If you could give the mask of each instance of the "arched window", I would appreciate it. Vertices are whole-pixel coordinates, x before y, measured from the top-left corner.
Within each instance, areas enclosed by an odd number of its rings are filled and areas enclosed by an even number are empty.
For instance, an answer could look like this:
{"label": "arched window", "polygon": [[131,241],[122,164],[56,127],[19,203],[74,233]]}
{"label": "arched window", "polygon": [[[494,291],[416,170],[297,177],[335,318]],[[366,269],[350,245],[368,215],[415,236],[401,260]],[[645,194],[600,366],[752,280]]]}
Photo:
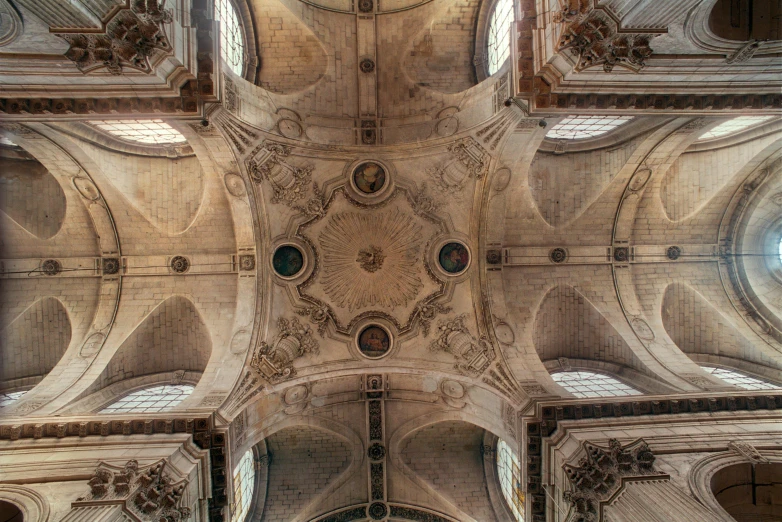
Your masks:
{"label": "arched window", "polygon": [[18,400],[20,398],[27,392],[24,391],[20,391],[16,392],[0,393],[0,408],[7,406]]}
{"label": "arched window", "polygon": [[567,117],[555,125],[547,132],[546,137],[556,139],[565,139],[574,140],[595,137],[609,132],[633,119],[633,116],[584,116],[576,115]]}
{"label": "arched window", "polygon": [[186,138],[183,135],[166,123],[159,119],[152,120],[134,120],[112,121],[89,121],[91,125],[118,138],[126,141],[147,144],[173,144],[186,142]]}
{"label": "arched window", "polygon": [[231,70],[239,76],[243,75],[245,45],[241,24],[231,0],[215,0],[215,17],[220,21],[221,45],[221,55],[223,59],[229,66]]}
{"label": "arched window", "polygon": [[725,122],[713,128],[700,136],[697,141],[705,140],[725,136],[739,132],[773,118],[773,116],[740,116]]}
{"label": "arched window", "polygon": [[613,397],[635,395],[641,395],[642,392],[623,383],[614,378],[607,375],[586,371],[570,371],[568,372],[559,372],[552,374],[552,378],[559,384],[579,398],[602,397]]}
{"label": "arched window", "polygon": [[248,450],[243,456],[239,463],[234,470],[233,477],[234,499],[234,507],[231,522],[243,522],[249,511],[254,487],[255,473],[253,454],[253,450]]}
{"label": "arched window", "polygon": [[509,55],[510,51],[510,26],[514,19],[513,12],[513,0],[497,0],[489,20],[489,25],[487,46],[488,72],[490,76],[496,73],[502,66]]}
{"label": "arched window", "polygon": [[744,389],[751,390],[774,389],[782,389],[782,387],[763,380],[751,377],[736,371],[720,368],[705,366],[700,366],[704,371],[711,374],[728,383]]}
{"label": "arched window", "polygon": [[194,387],[190,385],[161,385],[147,388],[133,392],[121,398],[102,410],[100,414],[113,413],[146,413],[167,411],[172,409],[178,405],[188,396],[192,393]]}
{"label": "arched window", "polygon": [[497,444],[496,453],[496,459],[498,475],[502,492],[512,512],[516,522],[523,522],[524,504],[525,495],[522,490],[521,475],[521,470],[518,458],[507,443],[500,439]]}

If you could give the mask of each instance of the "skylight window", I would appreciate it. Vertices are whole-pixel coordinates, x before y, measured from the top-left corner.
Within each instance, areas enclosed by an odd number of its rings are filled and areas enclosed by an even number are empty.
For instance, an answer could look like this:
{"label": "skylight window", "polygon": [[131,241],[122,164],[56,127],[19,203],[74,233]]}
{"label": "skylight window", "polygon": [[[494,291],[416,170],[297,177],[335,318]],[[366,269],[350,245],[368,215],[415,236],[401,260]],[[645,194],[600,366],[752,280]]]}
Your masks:
{"label": "skylight window", "polygon": [[148,144],[173,144],[186,142],[186,138],[183,135],[166,123],[159,119],[153,120],[134,120],[112,121],[90,121],[91,125],[116,137],[127,141]]}
{"label": "skylight window", "polygon": [[151,413],[171,410],[178,405],[188,396],[192,393],[194,387],[190,385],[163,385],[148,388],[137,391],[123,397],[101,411],[100,414],[115,413]]}
{"label": "skylight window", "polygon": [[502,66],[508,57],[510,52],[510,25],[513,20],[513,0],[498,0],[491,15],[490,19],[488,35],[487,56],[488,60],[488,71],[490,76],[496,73]]}
{"label": "skylight window", "polygon": [[519,460],[509,445],[502,440],[498,440],[496,451],[497,470],[502,492],[512,512],[516,522],[523,522],[524,505],[525,495],[522,490],[521,473]]}
{"label": "skylight window", "polygon": [[739,132],[773,118],[773,116],[740,116],[725,122],[713,128],[699,137],[698,141],[720,137]]}
{"label": "skylight window", "polygon": [[580,116],[576,115],[567,117],[552,127],[545,136],[549,138],[575,140],[595,137],[609,132],[633,119],[633,116]]}
{"label": "skylight window", "polygon": [[642,392],[623,383],[614,378],[607,375],[585,371],[572,371],[570,372],[560,372],[552,374],[552,378],[559,384],[579,398],[604,397],[614,397],[636,395],[641,395]]}
{"label": "skylight window", "polygon": [[747,390],[782,389],[782,387],[756,378],[750,377],[744,374],[731,370],[720,368],[705,366],[700,366],[704,371],[711,374],[728,383]]}
{"label": "skylight window", "polygon": [[216,17],[220,22],[221,44],[221,56],[233,72],[240,76],[243,74],[244,56],[244,38],[240,22],[233,5],[230,0],[215,0],[215,11]]}
{"label": "skylight window", "polygon": [[0,408],[7,406],[13,403],[22,397],[27,391],[20,391],[18,392],[0,393]]}
{"label": "skylight window", "polygon": [[248,450],[244,455],[235,469],[233,475],[234,497],[234,507],[231,522],[243,522],[248,514],[254,487],[255,473],[253,454],[252,450]]}

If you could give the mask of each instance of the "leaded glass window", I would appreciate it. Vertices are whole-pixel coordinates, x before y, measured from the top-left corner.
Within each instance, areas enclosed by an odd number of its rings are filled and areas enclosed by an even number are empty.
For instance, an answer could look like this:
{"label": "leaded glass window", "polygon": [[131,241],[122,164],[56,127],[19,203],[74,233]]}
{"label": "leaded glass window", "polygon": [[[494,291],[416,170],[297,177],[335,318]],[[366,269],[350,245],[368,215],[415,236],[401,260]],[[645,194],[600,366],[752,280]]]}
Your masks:
{"label": "leaded glass window", "polygon": [[495,74],[502,66],[509,55],[510,51],[510,28],[514,18],[513,13],[513,0],[498,0],[491,14],[489,23],[487,53],[489,75]]}
{"label": "leaded glass window", "polygon": [[231,522],[243,522],[248,514],[251,502],[254,487],[255,473],[253,454],[252,450],[248,450],[243,456],[239,463],[234,470],[233,478],[234,498],[234,507]]}
{"label": "leaded glass window", "polygon": [[782,387],[760,379],[754,378],[733,370],[706,366],[700,366],[704,371],[711,374],[728,383],[739,387],[748,390],[778,389],[782,389]]}
{"label": "leaded glass window", "polygon": [[220,21],[221,45],[221,56],[233,72],[240,76],[243,74],[244,52],[245,45],[242,27],[233,5],[230,0],[215,0],[215,10],[216,18]]}
{"label": "leaded glass window", "polygon": [[525,495],[522,490],[521,471],[518,457],[514,453],[509,445],[500,439],[497,444],[496,453],[496,459],[498,475],[502,492],[512,512],[516,522],[523,522],[524,506]]}
{"label": "leaded glass window", "polygon": [[0,393],[0,408],[11,404],[16,401],[24,395],[27,391],[17,391],[19,392],[14,392]]}
{"label": "leaded glass window", "polygon": [[739,132],[773,118],[773,116],[740,116],[725,122],[715,127],[703,134],[698,139],[698,141],[703,140],[720,137]]}
{"label": "leaded glass window", "polygon": [[167,411],[172,409],[178,405],[188,396],[192,393],[194,387],[190,385],[162,385],[147,388],[133,392],[121,398],[99,412],[103,414],[110,413],[147,413]]}
{"label": "leaded glass window", "polygon": [[586,371],[571,371],[567,372],[559,372],[552,374],[552,378],[559,384],[579,398],[602,397],[614,397],[634,395],[640,395],[643,393],[638,390],[629,386],[610,376],[598,373]]}
{"label": "leaded glass window", "polygon": [[166,123],[159,119],[152,120],[133,120],[111,121],[90,121],[91,125],[118,138],[128,141],[146,144],[168,144],[183,143],[187,141],[183,135]]}
{"label": "leaded glass window", "polygon": [[556,139],[563,139],[574,140],[595,137],[609,132],[633,119],[633,116],[586,116],[574,115],[565,118],[555,125],[547,132],[546,137]]}

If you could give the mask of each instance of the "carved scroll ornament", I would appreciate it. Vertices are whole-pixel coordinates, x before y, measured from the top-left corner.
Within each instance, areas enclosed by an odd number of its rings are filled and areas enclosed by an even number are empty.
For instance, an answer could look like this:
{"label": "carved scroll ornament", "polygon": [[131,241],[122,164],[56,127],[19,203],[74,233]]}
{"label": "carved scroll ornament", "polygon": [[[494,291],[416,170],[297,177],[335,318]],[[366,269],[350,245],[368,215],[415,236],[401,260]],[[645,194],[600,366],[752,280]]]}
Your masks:
{"label": "carved scroll ornament", "polygon": [[281,382],[295,375],[294,360],[306,354],[319,352],[319,346],[317,342],[312,336],[311,327],[303,326],[297,318],[287,319],[280,317],[278,321],[278,327],[280,331],[275,341],[270,344],[263,342],[259,345],[252,357],[250,366],[266,380],[273,384]]}

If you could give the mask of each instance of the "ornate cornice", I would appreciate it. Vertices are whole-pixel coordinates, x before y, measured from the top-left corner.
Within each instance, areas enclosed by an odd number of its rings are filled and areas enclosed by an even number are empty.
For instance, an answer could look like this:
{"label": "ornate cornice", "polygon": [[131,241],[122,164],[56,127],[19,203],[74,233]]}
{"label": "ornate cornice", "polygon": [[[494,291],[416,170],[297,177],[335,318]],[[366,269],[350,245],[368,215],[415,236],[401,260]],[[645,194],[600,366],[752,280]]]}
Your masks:
{"label": "ornate cornice", "polygon": [[543,447],[544,439],[549,439],[556,433],[560,421],[598,420],[604,418],[633,418],[650,416],[724,412],[732,412],[782,409],[782,394],[770,391],[766,394],[710,396],[685,396],[678,399],[649,398],[644,400],[600,401],[548,404],[538,403],[534,417],[523,419],[523,438],[526,442],[527,466],[526,470],[528,507],[532,522],[547,522],[547,505],[543,482]]}
{"label": "ornate cornice", "polygon": [[35,439],[96,436],[172,434],[176,433],[192,435],[194,443],[201,449],[209,451],[212,490],[209,502],[209,522],[223,522],[223,509],[227,504],[226,488],[228,484],[228,480],[225,431],[215,429],[212,417],[197,418],[114,419],[86,420],[67,421],[63,419],[53,422],[44,422],[40,421],[0,424],[0,440],[16,441],[22,439]]}

